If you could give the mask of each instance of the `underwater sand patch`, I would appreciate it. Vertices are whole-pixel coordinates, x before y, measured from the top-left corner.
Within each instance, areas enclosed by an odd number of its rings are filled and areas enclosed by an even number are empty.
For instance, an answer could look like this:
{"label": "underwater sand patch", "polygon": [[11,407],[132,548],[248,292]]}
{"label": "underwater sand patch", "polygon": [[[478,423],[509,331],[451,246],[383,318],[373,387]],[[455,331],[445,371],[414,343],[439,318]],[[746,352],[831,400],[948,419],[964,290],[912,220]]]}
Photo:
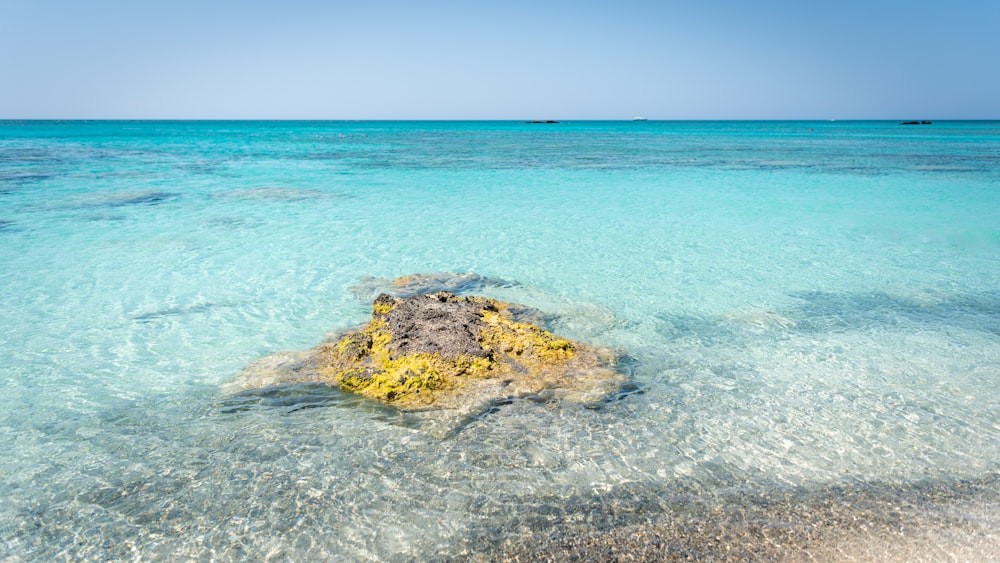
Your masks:
{"label": "underwater sand patch", "polygon": [[218,194],[219,197],[248,200],[291,200],[289,201],[329,197],[343,197],[342,194],[337,194],[314,189],[275,187],[261,187],[257,188],[248,188],[229,190]]}

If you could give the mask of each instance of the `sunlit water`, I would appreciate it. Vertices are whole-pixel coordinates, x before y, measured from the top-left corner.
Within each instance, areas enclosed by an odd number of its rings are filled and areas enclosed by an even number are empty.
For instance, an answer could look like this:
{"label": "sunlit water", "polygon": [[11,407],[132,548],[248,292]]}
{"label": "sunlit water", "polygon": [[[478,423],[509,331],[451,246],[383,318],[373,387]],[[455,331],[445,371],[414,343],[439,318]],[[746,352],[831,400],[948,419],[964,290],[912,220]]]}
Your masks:
{"label": "sunlit water", "polygon": [[[1000,516],[1000,124],[976,122],[907,126],[890,123],[306,123],[4,122],[0,124],[0,449],[0,556],[14,560],[163,558],[394,559],[501,558],[519,549],[560,550],[574,537],[627,530],[680,539],[658,555],[726,557],[696,539],[705,526],[761,532],[732,538],[735,549],[781,534],[803,542],[773,553],[863,557],[923,541],[938,551],[913,551],[919,558],[961,553],[973,559],[995,555]],[[245,365],[272,352],[314,347],[327,332],[363,322],[371,309],[352,289],[367,277],[469,271],[513,282],[481,292],[547,311],[558,334],[621,350],[639,392],[601,406],[515,401],[443,438],[392,411],[319,385],[235,400],[221,391]],[[893,530],[893,541],[863,535],[868,528]]]}

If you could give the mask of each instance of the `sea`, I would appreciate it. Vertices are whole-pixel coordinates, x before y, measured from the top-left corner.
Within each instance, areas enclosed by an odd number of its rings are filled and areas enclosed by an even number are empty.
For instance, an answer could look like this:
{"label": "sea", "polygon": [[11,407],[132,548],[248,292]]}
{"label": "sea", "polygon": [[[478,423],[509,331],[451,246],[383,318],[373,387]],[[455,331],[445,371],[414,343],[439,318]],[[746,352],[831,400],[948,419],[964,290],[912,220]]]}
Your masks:
{"label": "sea", "polygon": [[[564,121],[559,123],[360,121],[1,121],[0,140],[0,560],[394,561],[589,560],[987,560],[1000,558],[1000,121],[948,121],[906,126],[896,121]],[[305,350],[369,318],[375,289],[412,273],[477,281],[457,288],[538,309],[558,335],[614,350],[629,384],[605,400],[584,404],[528,397],[501,402],[446,433],[432,431],[405,413],[317,383],[236,393],[230,389],[246,365],[276,352]]]}

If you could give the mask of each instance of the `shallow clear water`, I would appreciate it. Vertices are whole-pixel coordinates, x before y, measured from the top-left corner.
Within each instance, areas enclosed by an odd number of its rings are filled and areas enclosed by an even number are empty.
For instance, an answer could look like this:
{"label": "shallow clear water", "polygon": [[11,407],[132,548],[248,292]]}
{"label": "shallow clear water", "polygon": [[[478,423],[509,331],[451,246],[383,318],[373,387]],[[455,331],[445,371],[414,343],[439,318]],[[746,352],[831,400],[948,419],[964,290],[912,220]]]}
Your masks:
{"label": "shallow clear water", "polygon": [[[777,507],[820,506],[835,496],[866,494],[870,519],[886,505],[907,504],[909,525],[964,529],[951,543],[1000,534],[1000,122],[949,122],[913,127],[871,122],[404,123],[388,122],[0,122],[0,393],[0,553],[16,560],[63,558],[340,558],[349,560],[499,557],[519,538],[550,538],[567,530],[602,533],[689,514],[697,522],[719,522],[715,509],[744,514],[750,498],[771,498]],[[557,315],[552,328],[562,335],[617,348],[630,357],[629,370],[642,391],[598,408],[516,401],[442,439],[393,412],[322,387],[294,389],[237,405],[221,391],[247,363],[276,351],[310,348],[326,333],[364,321],[370,309],[351,289],[366,277],[467,271],[517,282],[483,292]],[[840,525],[788,511],[782,526]]]}

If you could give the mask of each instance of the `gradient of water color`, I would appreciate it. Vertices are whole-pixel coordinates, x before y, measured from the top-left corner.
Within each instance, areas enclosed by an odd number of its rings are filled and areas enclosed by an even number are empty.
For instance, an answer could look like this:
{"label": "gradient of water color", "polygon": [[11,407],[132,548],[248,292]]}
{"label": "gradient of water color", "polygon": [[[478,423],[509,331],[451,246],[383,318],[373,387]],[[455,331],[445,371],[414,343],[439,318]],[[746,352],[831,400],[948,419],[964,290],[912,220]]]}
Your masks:
{"label": "gradient of water color", "polygon": [[[806,534],[799,548],[825,554],[858,536],[848,523],[860,514],[897,534],[895,545],[928,540],[944,554],[995,549],[1000,520],[1000,123],[956,122],[911,127],[885,122],[575,122],[546,125],[503,122],[1,122],[0,127],[0,394],[0,552],[14,560],[112,558],[457,559],[518,548],[516,542],[648,527],[664,535],[694,524]],[[326,332],[362,322],[370,309],[351,289],[367,276],[466,271],[518,282],[483,292],[551,312],[559,334],[621,349],[641,391],[599,408],[515,401],[443,440],[394,412],[323,387],[307,387],[235,401],[220,391],[247,363],[275,351],[311,348]]]}

